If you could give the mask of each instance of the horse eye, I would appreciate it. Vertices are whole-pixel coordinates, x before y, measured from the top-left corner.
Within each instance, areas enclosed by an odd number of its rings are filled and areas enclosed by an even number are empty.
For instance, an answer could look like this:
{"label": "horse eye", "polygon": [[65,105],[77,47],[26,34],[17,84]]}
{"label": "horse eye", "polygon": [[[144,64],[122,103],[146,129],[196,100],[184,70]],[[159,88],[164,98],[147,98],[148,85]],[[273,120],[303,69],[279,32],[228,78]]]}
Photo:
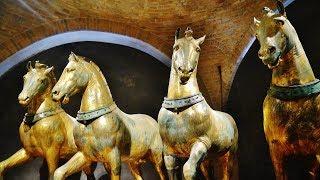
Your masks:
{"label": "horse eye", "polygon": [[67,72],[71,72],[75,70],[76,69],[68,69],[70,68],[66,69]]}
{"label": "horse eye", "polygon": [[176,51],[180,48],[179,45],[175,45],[177,46],[174,46],[174,50]]}
{"label": "horse eye", "polygon": [[200,52],[201,51],[200,47],[197,47],[196,50],[198,52]]}

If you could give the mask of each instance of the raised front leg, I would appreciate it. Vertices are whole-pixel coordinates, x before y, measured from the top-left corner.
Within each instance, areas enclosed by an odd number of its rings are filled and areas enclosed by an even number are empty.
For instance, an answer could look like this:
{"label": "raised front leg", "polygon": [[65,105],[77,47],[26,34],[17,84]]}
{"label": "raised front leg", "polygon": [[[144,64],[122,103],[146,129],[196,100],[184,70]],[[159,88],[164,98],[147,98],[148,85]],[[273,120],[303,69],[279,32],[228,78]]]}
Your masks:
{"label": "raised front leg", "polygon": [[279,148],[276,144],[270,143],[269,146],[271,159],[273,164],[276,177],[277,180],[287,180],[287,175],[284,169],[284,157],[282,153],[279,149]]}
{"label": "raised front leg", "polygon": [[207,147],[204,143],[199,141],[199,142],[194,143],[194,144],[191,149],[190,156],[187,162],[184,164],[183,169],[183,174],[186,180],[190,180],[195,179],[197,166],[201,163],[201,159],[206,155],[207,151]]}
{"label": "raised front leg", "polygon": [[87,166],[91,164],[91,162],[87,160],[87,159],[82,152],[77,152],[68,162],[59,168],[54,172],[54,180],[60,180],[64,179],[72,174],[73,174],[80,171]]}
{"label": "raised front leg", "polygon": [[114,180],[118,180],[120,179],[121,167],[121,161],[119,149],[116,147],[115,147],[108,153],[107,158],[108,162],[111,172],[111,179]]}
{"label": "raised front leg", "polygon": [[177,177],[177,172],[176,172],[178,168],[178,166],[176,164],[176,158],[174,156],[170,155],[165,155],[164,158],[165,165],[168,173],[169,179],[170,180],[175,180],[179,179]]}
{"label": "raised front leg", "polygon": [[24,163],[33,158],[27,153],[25,149],[21,148],[23,149],[21,149],[7,159],[1,162],[0,163],[0,178],[1,180],[3,179],[3,175],[5,171],[13,167]]}

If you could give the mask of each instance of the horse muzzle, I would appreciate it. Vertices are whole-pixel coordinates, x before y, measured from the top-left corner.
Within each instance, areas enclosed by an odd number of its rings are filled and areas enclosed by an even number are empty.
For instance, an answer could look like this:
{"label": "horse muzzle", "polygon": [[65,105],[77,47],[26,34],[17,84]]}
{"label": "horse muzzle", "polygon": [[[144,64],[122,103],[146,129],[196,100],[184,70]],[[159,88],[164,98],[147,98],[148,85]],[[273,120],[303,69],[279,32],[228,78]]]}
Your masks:
{"label": "horse muzzle", "polygon": [[180,79],[180,84],[184,85],[187,84],[188,80],[190,79],[190,75],[186,75],[188,76],[181,76]]}

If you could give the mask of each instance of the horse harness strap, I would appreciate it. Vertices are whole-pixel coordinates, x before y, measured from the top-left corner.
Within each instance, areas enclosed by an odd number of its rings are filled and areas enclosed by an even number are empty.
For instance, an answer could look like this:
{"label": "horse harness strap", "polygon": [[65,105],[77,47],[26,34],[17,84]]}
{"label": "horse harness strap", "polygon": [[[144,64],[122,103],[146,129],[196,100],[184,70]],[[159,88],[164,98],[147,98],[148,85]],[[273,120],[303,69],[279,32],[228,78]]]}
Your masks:
{"label": "horse harness strap", "polygon": [[188,97],[179,99],[172,99],[164,98],[164,100],[162,104],[162,107],[168,109],[175,109],[184,107],[193,105],[198,103],[204,100],[204,98],[201,93]]}
{"label": "horse harness strap", "polygon": [[292,100],[310,96],[314,94],[320,93],[320,82],[317,78],[316,80],[308,84],[303,85],[285,86],[287,87],[281,86],[271,85],[268,91],[268,95],[269,95],[275,98],[283,100]]}
{"label": "horse harness strap", "polygon": [[63,112],[63,108],[62,110],[59,106],[58,108],[52,110],[46,111],[39,113],[33,114],[25,113],[23,121],[27,124],[32,125],[36,123],[36,122],[40,120],[48,117],[53,116],[62,112]]}
{"label": "horse harness strap", "polygon": [[111,105],[94,110],[86,112],[82,112],[78,111],[76,120],[80,122],[83,121],[85,124],[86,122],[84,121],[88,121],[93,119],[97,119],[97,118],[109,113],[110,113],[116,108],[116,104],[113,102]]}

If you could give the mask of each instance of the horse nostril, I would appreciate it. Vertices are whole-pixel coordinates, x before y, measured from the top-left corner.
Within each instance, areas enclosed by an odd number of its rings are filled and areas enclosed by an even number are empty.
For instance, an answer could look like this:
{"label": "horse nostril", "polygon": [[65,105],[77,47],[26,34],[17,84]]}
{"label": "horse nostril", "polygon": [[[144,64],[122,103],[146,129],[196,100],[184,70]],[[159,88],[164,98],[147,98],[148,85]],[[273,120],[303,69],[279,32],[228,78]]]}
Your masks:
{"label": "horse nostril", "polygon": [[276,50],[277,49],[273,46],[271,46],[271,48],[270,46],[268,50],[270,54],[273,54]]}
{"label": "horse nostril", "polygon": [[54,91],[53,93],[54,95],[58,95],[60,93],[58,91]]}
{"label": "horse nostril", "polygon": [[259,50],[258,55],[260,57],[262,57],[263,56],[261,52]]}

